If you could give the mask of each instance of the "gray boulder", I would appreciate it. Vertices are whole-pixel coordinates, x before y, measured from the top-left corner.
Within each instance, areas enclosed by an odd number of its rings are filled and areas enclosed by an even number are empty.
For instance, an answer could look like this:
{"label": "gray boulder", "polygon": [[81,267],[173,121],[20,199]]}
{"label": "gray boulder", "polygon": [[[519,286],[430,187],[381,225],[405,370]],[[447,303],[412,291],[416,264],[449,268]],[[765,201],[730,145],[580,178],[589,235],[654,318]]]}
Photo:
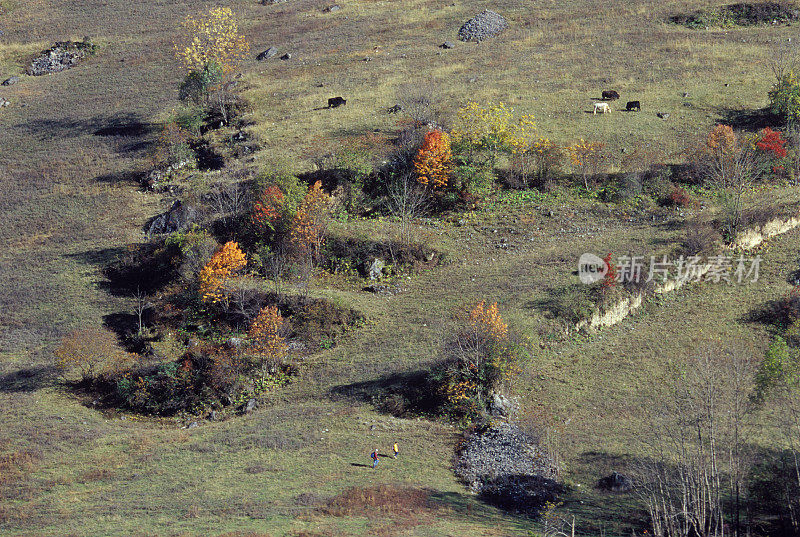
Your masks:
{"label": "gray boulder", "polygon": [[13,76],[2,82],[3,87],[4,86],[10,86],[16,84],[20,79],[21,78],[17,76]]}
{"label": "gray boulder", "polygon": [[620,474],[615,471],[610,475],[600,479],[597,484],[597,489],[613,492],[629,492],[633,487],[631,479],[623,474]]}
{"label": "gray boulder", "polygon": [[254,399],[249,399],[247,403],[244,408],[244,412],[247,413],[252,412],[256,407],[256,400]]}
{"label": "gray boulder", "polygon": [[291,53],[287,53],[280,57],[281,60],[290,60],[292,57]]}
{"label": "gray boulder", "polygon": [[494,392],[491,397],[488,406],[489,413],[493,416],[505,418],[513,418],[519,410],[519,400],[516,398],[510,398],[500,393]]}
{"label": "gray boulder", "polygon": [[450,41],[445,41],[441,46],[440,44],[440,48],[447,49],[453,49],[455,46],[455,44]]}
{"label": "gray boulder", "polygon": [[383,261],[377,258],[375,258],[368,268],[368,274],[371,280],[376,280],[381,278],[383,274],[383,269],[385,265]]}
{"label": "gray boulder", "polygon": [[184,230],[197,221],[199,217],[198,210],[193,206],[183,204],[180,200],[176,200],[168,211],[151,219],[145,227],[145,232],[150,236],[160,234],[171,233]]}
{"label": "gray boulder", "polygon": [[0,98],[0,108],[4,108],[10,106],[11,102],[4,98]]}
{"label": "gray boulder", "polygon": [[458,31],[459,40],[479,42],[496,36],[509,27],[506,19],[494,11],[489,10],[485,10],[466,22]]}
{"label": "gray boulder", "polygon": [[271,47],[259,54],[256,59],[259,61],[264,61],[275,56],[278,52],[277,48],[273,47]]}

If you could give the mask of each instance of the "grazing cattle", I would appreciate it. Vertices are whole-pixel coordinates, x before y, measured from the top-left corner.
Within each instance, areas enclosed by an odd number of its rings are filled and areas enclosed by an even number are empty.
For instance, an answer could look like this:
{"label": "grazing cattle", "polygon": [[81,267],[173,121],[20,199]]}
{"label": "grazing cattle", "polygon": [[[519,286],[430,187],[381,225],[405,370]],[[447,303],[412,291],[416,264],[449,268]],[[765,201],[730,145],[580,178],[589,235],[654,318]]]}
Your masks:
{"label": "grazing cattle", "polygon": [[604,114],[605,113],[610,113],[611,112],[611,108],[610,107],[607,103],[601,102],[598,102],[594,104],[593,114],[595,114],[599,111]]}
{"label": "grazing cattle", "polygon": [[339,106],[344,105],[346,104],[346,100],[340,96],[336,96],[338,97],[329,98],[328,101],[328,108],[335,108]]}
{"label": "grazing cattle", "polygon": [[616,100],[620,98],[620,96],[618,92],[614,90],[605,90],[603,91],[602,92],[602,99],[605,100]]}
{"label": "grazing cattle", "polygon": [[626,105],[626,110],[629,111],[640,111],[640,101],[628,101]]}

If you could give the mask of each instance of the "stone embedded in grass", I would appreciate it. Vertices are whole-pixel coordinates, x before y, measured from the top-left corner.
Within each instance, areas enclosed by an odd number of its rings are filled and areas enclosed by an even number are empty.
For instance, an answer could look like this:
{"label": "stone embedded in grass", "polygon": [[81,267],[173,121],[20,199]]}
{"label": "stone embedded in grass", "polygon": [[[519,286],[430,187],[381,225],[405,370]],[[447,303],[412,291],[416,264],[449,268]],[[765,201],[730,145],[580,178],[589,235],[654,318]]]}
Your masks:
{"label": "stone embedded in grass", "polygon": [[277,55],[278,51],[276,47],[269,47],[268,49],[259,54],[256,58],[259,61],[264,61]]}
{"label": "stone embedded in grass", "polygon": [[4,108],[10,106],[11,102],[4,98],[0,98],[0,108]]}
{"label": "stone embedded in grass", "polygon": [[85,40],[84,42],[58,42],[51,48],[45,51],[39,56],[34,59],[28,68],[26,73],[32,76],[41,76],[47,74],[63,71],[74,66],[88,55],[95,52],[97,46]]}
{"label": "stone embedded in grass", "polygon": [[13,76],[2,82],[3,87],[4,86],[8,86],[12,85],[16,83],[21,79],[17,76]]}
{"label": "stone embedded in grass", "polygon": [[280,57],[281,60],[290,60],[292,57],[293,56],[289,53],[287,53]]}
{"label": "stone embedded in grass", "polygon": [[441,46],[440,44],[440,48],[447,49],[452,49],[456,46],[450,41],[445,41]]}
{"label": "stone embedded in grass", "polygon": [[459,29],[458,34],[459,39],[463,41],[472,41],[479,42],[489,38],[495,37],[508,27],[508,23],[506,19],[494,11],[489,10],[485,10],[468,21]]}

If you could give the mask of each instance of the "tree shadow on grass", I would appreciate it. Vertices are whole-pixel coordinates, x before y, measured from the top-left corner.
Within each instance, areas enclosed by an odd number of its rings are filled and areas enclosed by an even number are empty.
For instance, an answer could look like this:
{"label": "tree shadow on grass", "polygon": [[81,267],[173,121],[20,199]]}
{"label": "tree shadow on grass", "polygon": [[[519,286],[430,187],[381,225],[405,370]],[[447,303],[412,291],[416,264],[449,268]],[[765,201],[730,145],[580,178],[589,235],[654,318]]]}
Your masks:
{"label": "tree shadow on grass", "polygon": [[784,120],[779,116],[771,112],[768,108],[764,108],[755,110],[749,109],[733,109],[724,108],[715,110],[721,117],[721,123],[728,125],[738,130],[755,131],[768,127],[777,128],[784,126]]}
{"label": "tree shadow on grass", "polygon": [[333,400],[346,399],[356,400],[369,403],[375,406],[378,411],[398,417],[418,415],[430,416],[434,414],[441,402],[430,380],[428,369],[415,371],[389,374],[377,379],[336,386],[330,390],[329,395]]}
{"label": "tree shadow on grass", "polygon": [[26,368],[2,375],[0,375],[0,393],[17,393],[32,392],[53,385],[58,377],[58,370],[55,366],[49,365],[43,365]]}

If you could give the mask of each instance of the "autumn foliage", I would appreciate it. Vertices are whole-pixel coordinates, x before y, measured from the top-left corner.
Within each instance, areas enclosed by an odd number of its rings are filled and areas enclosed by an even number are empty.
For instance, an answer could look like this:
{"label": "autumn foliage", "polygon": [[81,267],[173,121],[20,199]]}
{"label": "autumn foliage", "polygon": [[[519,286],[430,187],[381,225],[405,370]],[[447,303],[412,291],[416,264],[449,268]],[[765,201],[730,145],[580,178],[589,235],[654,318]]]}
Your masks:
{"label": "autumn foliage", "polygon": [[286,350],[285,338],[280,335],[280,331],[284,324],[284,319],[276,306],[267,306],[262,309],[252,324],[248,333],[253,351],[258,354],[276,359],[282,358]]}
{"label": "autumn foliage", "polygon": [[300,256],[317,256],[324,241],[324,233],[327,227],[330,198],[322,189],[321,181],[317,181],[309,189],[297,210],[292,223],[290,237],[290,243]]}
{"label": "autumn foliage", "polygon": [[78,372],[83,381],[89,381],[102,374],[118,371],[130,366],[135,360],[135,355],[126,352],[118,346],[116,337],[112,332],[102,329],[84,329],[71,332],[61,340],[60,344],[54,351],[57,366],[66,374],[73,371]]}
{"label": "autumn foliage", "polygon": [[199,291],[203,302],[214,304],[224,300],[224,287],[229,278],[246,266],[246,258],[236,242],[227,242],[213,255],[211,259],[199,273]]}
{"label": "autumn foliage", "polygon": [[447,186],[450,173],[450,165],[452,156],[449,136],[443,131],[436,129],[426,133],[423,143],[414,161],[414,165],[419,183],[434,190],[441,189]]}
{"label": "autumn foliage", "polygon": [[485,411],[490,394],[512,378],[518,371],[517,363],[522,349],[510,338],[507,324],[502,320],[497,303],[487,305],[484,300],[471,307],[467,312],[456,316],[460,326],[445,348],[445,359],[432,373],[432,377],[439,386],[446,412],[457,418],[470,420],[475,418]]}
{"label": "autumn foliage", "polygon": [[787,140],[782,135],[780,131],[776,131],[768,127],[767,127],[759,131],[756,145],[758,149],[777,158],[783,158],[787,156],[787,151],[785,147]]}
{"label": "autumn foliage", "polygon": [[275,230],[275,226],[281,215],[281,211],[284,201],[284,195],[280,188],[274,185],[270,185],[262,190],[253,206],[251,214],[251,220],[257,232],[262,235]]}
{"label": "autumn foliage", "polygon": [[222,69],[223,73],[227,73],[234,69],[235,65],[244,58],[249,51],[249,45],[243,36],[239,33],[238,26],[233,11],[226,7],[211,8],[207,13],[199,17],[189,15],[183,23],[184,38],[174,46],[176,53],[186,68],[191,71],[201,71],[211,64],[216,65]]}

